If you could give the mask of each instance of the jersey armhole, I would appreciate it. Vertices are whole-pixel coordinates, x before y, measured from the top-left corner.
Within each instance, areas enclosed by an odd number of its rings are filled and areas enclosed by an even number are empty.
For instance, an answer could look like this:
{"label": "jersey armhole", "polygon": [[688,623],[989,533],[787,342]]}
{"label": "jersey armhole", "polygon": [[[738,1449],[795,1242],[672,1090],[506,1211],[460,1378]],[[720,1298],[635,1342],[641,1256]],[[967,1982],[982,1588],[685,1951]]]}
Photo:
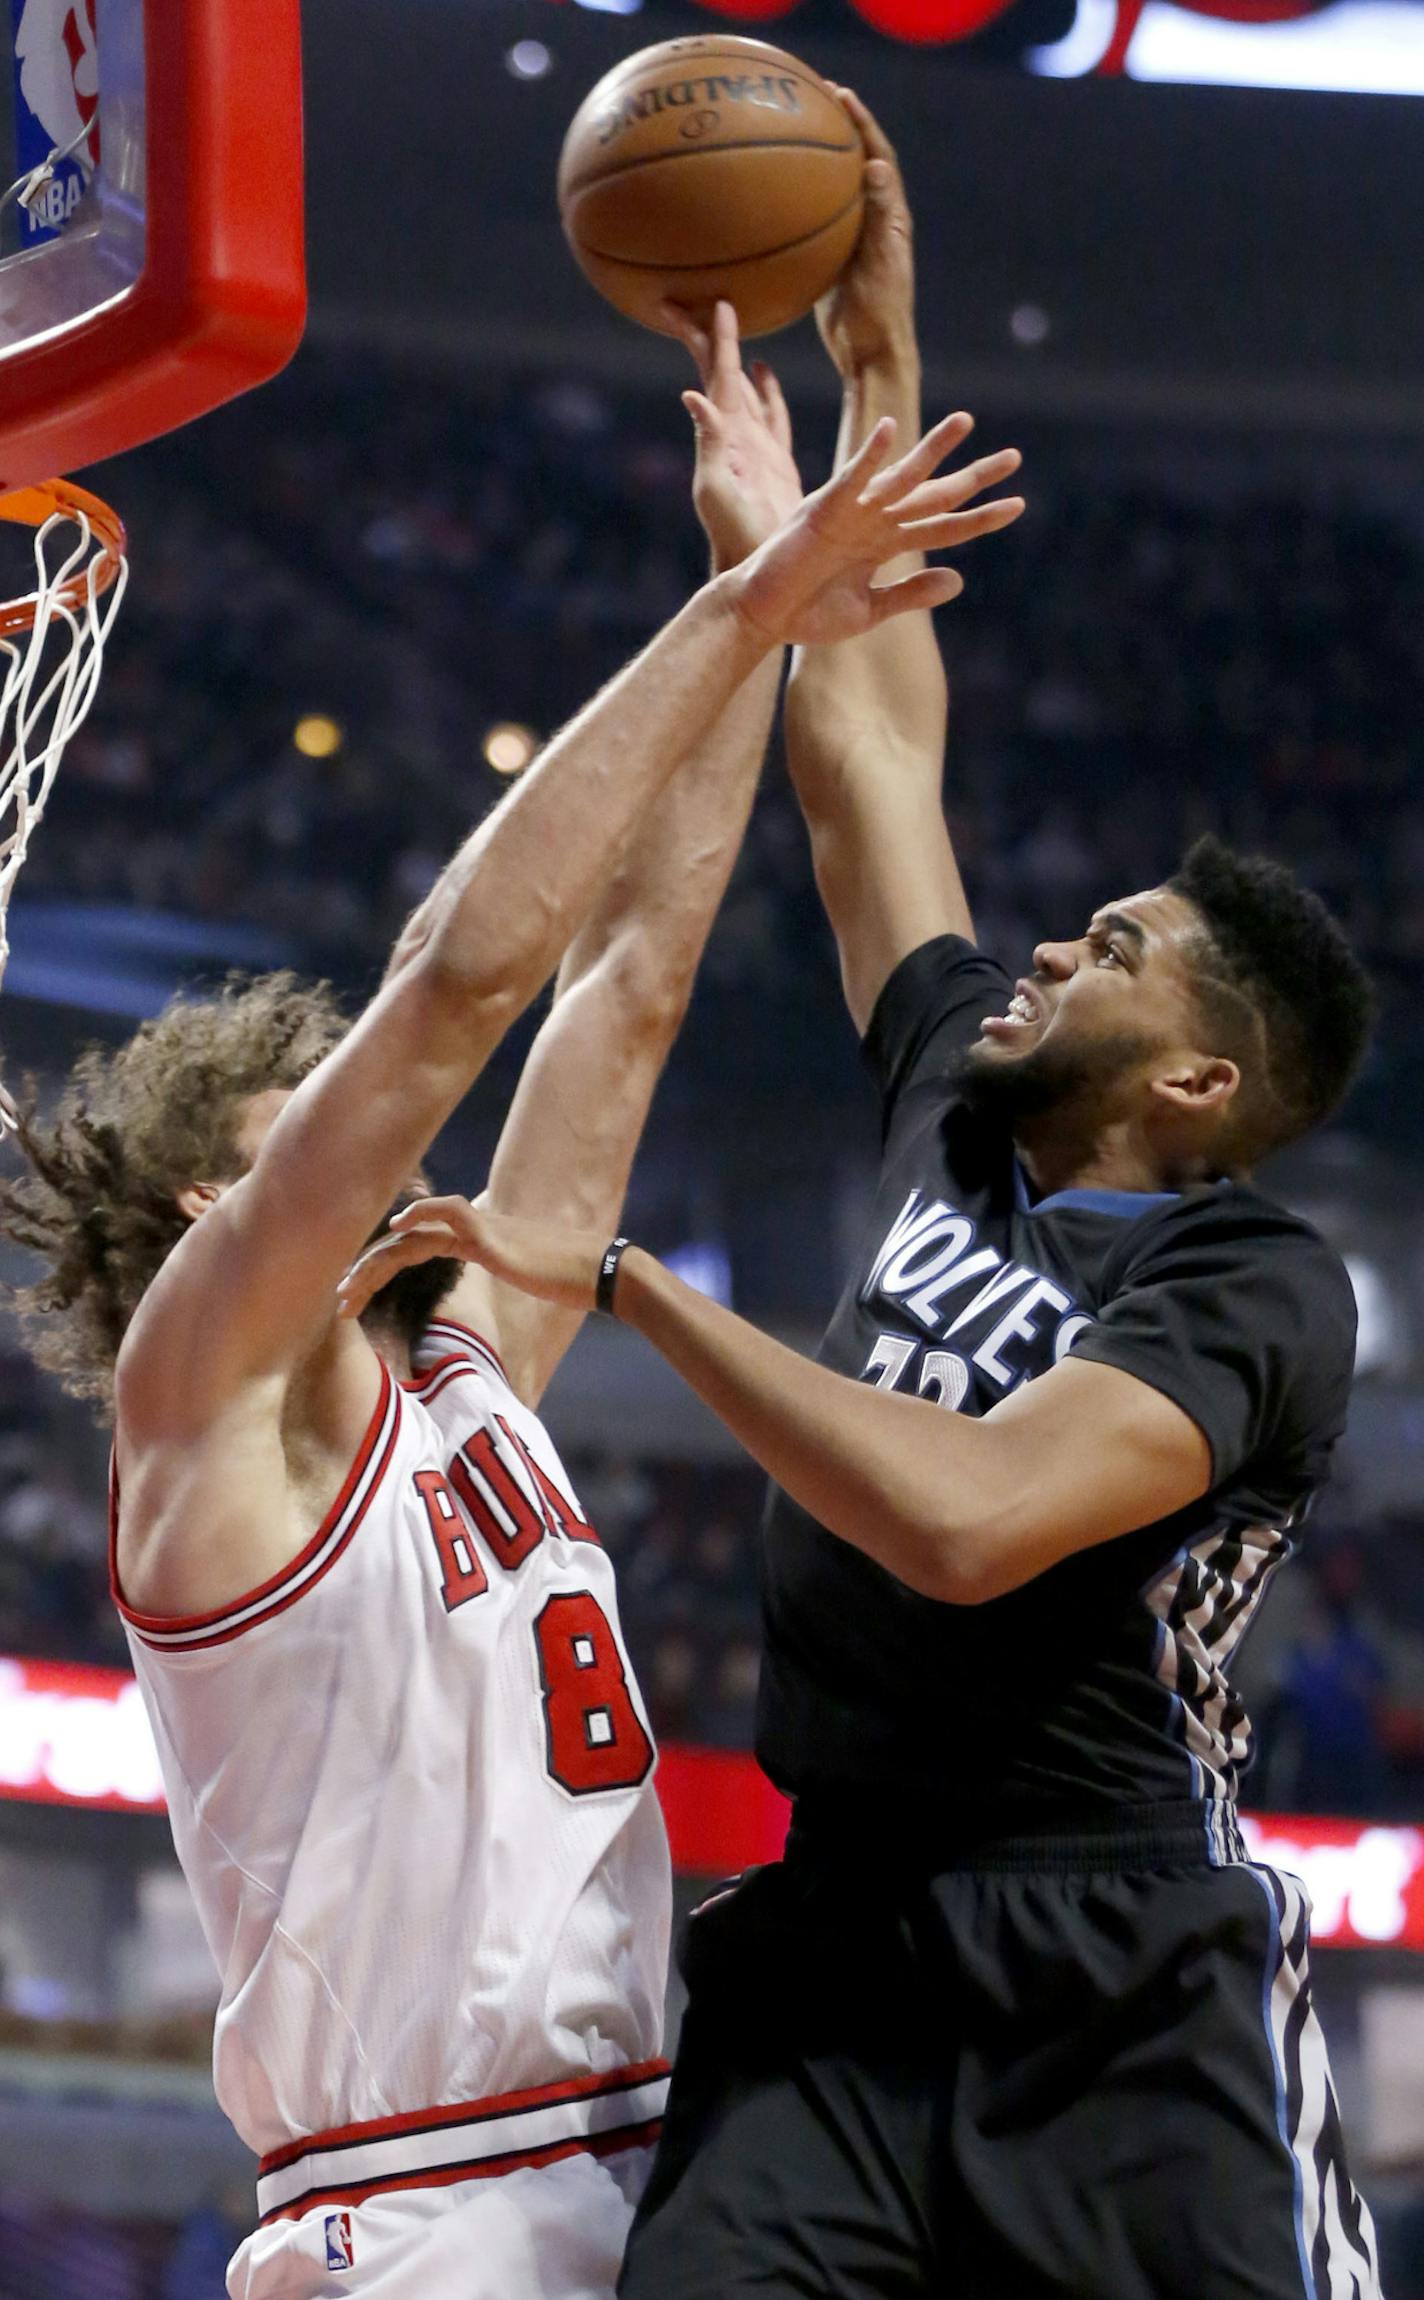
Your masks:
{"label": "jersey armhole", "polygon": [[110,1459],[109,1566],[111,1596],[123,1621],[150,1650],[183,1653],[226,1643],[286,1610],[326,1575],[344,1552],[367,1513],[395,1452],[402,1412],[400,1389],[382,1362],[379,1398],[344,1484],[315,1534],[292,1561],[251,1591],[210,1612],[186,1616],[145,1614],[130,1606],[122,1593],[117,1554],[119,1495],[116,1452]]}

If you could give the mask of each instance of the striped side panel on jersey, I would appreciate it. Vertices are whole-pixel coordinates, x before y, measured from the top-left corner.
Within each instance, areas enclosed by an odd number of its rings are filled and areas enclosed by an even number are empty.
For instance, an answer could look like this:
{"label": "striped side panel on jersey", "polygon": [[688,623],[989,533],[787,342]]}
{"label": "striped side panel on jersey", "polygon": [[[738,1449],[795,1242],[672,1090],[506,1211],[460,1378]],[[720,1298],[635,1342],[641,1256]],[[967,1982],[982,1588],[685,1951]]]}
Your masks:
{"label": "striped side panel on jersey", "polygon": [[1287,1527],[1218,1527],[1175,1556],[1164,1573],[1142,1593],[1159,1626],[1154,1666],[1159,1682],[1169,1694],[1192,1769],[1193,1792],[1222,1798],[1234,1794],[1237,1776],[1250,1754],[1250,1735],[1244,1709],[1226,1679],[1226,1666],[1254,1617],[1272,1576],[1294,1547]]}
{"label": "striped side panel on jersey", "polygon": [[1297,2246],[1305,2300],[1381,2300],[1376,2240],[1370,2213],[1351,2183],[1325,2040],[1312,2003],[1308,1965],[1309,1903],[1300,1880],[1257,1863],[1248,1866],[1269,1901],[1273,1922],[1263,1989],[1263,2013],[1276,2073],[1278,2129],[1293,2162]]}

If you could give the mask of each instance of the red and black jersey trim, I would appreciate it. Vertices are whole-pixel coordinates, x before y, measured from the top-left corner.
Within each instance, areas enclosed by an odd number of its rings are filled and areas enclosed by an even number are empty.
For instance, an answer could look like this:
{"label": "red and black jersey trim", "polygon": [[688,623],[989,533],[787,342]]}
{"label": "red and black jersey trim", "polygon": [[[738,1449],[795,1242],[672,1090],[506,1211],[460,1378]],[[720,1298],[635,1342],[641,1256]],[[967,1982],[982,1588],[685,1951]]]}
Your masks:
{"label": "red and black jersey trim", "polygon": [[578,2153],[604,2156],[657,2140],[667,2085],[668,2063],[656,2060],[545,2086],[346,2126],[303,2138],[265,2156],[258,2167],[258,2204],[263,2224],[294,2217],[327,2202],[355,2204],[374,2194],[451,2185],[554,2162]]}
{"label": "red and black jersey trim", "polygon": [[421,1338],[421,1347],[435,1347],[443,1353],[435,1362],[421,1371],[406,1387],[418,1392],[457,1362],[473,1363],[479,1371],[494,1374],[506,1388],[512,1389],[509,1375],[499,1355],[489,1343],[473,1329],[457,1320],[440,1317],[429,1322]]}
{"label": "red and black jersey trim", "polygon": [[187,1616],[148,1615],[131,1608],[123,1596],[117,1564],[118,1484],[116,1471],[111,1478],[110,1519],[110,1580],[113,1599],[124,1621],[147,1647],[156,1651],[196,1651],[226,1643],[288,1609],[320,1581],[341,1558],[366,1515],[396,1451],[402,1416],[400,1388],[382,1363],[378,1401],[344,1485],[314,1536],[290,1563],[253,1590],[212,1612]]}
{"label": "red and black jersey trim", "polygon": [[604,2134],[591,2134],[521,2151],[510,2151],[494,2157],[480,2157],[400,2175],[312,2188],[293,2204],[276,2207],[260,2216],[260,2227],[330,2205],[356,2206],[377,2195],[444,2187],[477,2180],[496,2178],[517,2170],[542,2167],[579,2154],[602,2158],[639,2146],[654,2147],[662,2134],[661,2117]]}

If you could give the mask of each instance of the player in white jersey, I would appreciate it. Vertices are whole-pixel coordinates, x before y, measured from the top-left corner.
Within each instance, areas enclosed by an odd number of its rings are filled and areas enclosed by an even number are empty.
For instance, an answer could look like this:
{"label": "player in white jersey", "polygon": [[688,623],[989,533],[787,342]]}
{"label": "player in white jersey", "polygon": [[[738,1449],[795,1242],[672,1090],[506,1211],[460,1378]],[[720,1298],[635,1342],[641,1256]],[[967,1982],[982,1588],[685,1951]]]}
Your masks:
{"label": "player in white jersey", "polygon": [[[539,1421],[515,1393],[496,1355],[473,1331],[440,1317],[428,1324],[407,1383],[383,1368],[370,1424],[338,1501],[292,1565],[251,1596],[187,1620],[124,1614],[163,1761],[175,1837],[225,1980],[214,2040],[218,2090],[237,2128],[261,2153],[258,2231],[234,2265],[234,2294],[283,2293],[352,2259],[362,2291],[474,2289],[433,2275],[474,2245],[491,2292],[545,2292],[537,2264],[551,2245],[563,2266],[551,2289],[581,2293],[607,2288],[666,2088],[660,2045],[668,1907],[667,1861],[647,1724],[619,1641],[613,1573]],[[537,2174],[495,2196],[481,2184],[519,2168]],[[451,2216],[452,2188],[468,2193],[480,2215]],[[412,2183],[423,2241],[411,2243]]]}
{"label": "player in white jersey", "polygon": [[784,643],[838,639],[960,588],[942,569],[879,587],[874,574],[910,541],[937,548],[1005,523],[1011,505],[961,511],[1004,461],[931,477],[968,422],[952,418],[893,466],[888,434],[757,545],[798,492],[777,395],[747,393],[725,311],[699,425],[699,503],[725,568],[545,753],[457,856],[399,941],[380,994],[345,1033],[320,995],[274,977],[208,1004],[174,1005],[116,1055],[82,1060],[55,1120],[24,1122],[31,1176],[0,1191],[0,1224],[51,1262],[32,1303],[38,1354],[115,1405],[114,1580],[161,1751],[175,1835],[223,1979],[214,2064],[220,2100],[261,2161],[258,2226],[229,2271],[233,2300],[607,2300],[663,2092],[658,2050],[669,1886],[648,1731],[619,1640],[611,1572],[533,1410],[578,1321],[452,1262],[383,1289],[357,1322],[336,1314],[342,1273],[416,1194],[419,1160],[563,953],[558,997],[527,1062],[490,1173],[491,1205],[611,1228],[645,1111],[744,821]]}

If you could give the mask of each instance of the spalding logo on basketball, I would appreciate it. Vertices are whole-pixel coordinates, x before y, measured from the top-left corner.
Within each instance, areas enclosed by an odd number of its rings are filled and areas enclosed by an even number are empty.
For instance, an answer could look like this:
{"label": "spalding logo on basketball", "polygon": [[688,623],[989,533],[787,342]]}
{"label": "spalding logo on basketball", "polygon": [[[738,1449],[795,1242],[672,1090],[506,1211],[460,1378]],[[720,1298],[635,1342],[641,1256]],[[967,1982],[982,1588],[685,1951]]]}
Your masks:
{"label": "spalding logo on basketball", "polygon": [[[99,88],[97,35],[95,20],[96,0],[25,0],[15,40],[23,101],[50,137],[53,148],[64,150],[89,127],[97,111]],[[87,165],[97,154],[97,130],[77,147],[75,156]]]}
{"label": "spalding logo on basketball", "polygon": [[[793,75],[710,72],[701,75],[637,88],[619,96],[596,127],[598,145],[605,147],[635,123],[662,113],[676,114],[682,106],[699,105],[703,107],[742,104],[794,114],[801,113],[797,80]],[[719,120],[721,111],[702,111],[697,117]],[[684,43],[666,43],[663,53],[682,47]]]}

